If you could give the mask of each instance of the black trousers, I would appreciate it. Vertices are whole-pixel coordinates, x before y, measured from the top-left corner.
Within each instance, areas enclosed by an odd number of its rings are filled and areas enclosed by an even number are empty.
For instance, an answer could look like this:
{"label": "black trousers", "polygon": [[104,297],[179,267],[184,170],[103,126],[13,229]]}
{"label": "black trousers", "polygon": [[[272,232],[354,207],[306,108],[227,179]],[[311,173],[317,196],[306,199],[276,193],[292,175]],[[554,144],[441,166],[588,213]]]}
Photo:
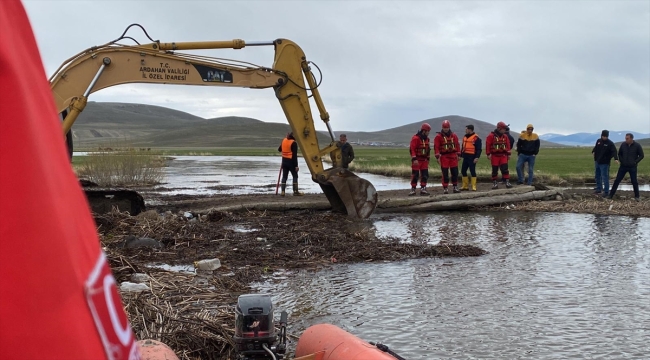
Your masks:
{"label": "black trousers", "polygon": [[281,183],[286,184],[289,172],[291,172],[292,177],[293,179],[293,183],[297,183],[298,181],[298,174],[296,170],[296,166],[294,165],[292,160],[290,159],[283,158],[282,163],[282,178]]}
{"label": "black trousers", "polygon": [[467,170],[469,169],[470,173],[472,177],[476,177],[476,165],[474,162],[475,156],[472,154],[463,154],[462,157],[463,159],[461,169],[461,173],[463,177],[467,177]]}

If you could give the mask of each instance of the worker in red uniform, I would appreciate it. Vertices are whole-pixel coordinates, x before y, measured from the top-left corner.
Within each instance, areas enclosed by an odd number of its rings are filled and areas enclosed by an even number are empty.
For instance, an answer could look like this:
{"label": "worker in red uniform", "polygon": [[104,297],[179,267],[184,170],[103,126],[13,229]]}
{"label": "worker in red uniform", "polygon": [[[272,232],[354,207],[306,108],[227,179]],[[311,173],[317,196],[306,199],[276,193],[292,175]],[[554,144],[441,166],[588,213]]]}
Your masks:
{"label": "worker in red uniform", "polygon": [[408,196],[412,196],[416,194],[416,187],[419,178],[421,187],[420,191],[420,195],[429,195],[426,189],[428,174],[428,168],[430,157],[430,140],[428,136],[432,127],[427,123],[423,123],[420,130],[412,137],[410,145],[410,152],[412,165],[411,190]]}
{"label": "worker in red uniform", "polygon": [[493,189],[498,189],[498,171],[501,170],[502,176],[506,182],[505,184],[507,188],[511,188],[512,186],[509,180],[508,160],[509,160],[511,153],[511,148],[508,136],[505,134],[507,126],[504,122],[498,122],[495,130],[486,137],[486,154],[492,165],[492,173]]}
{"label": "worker in red uniform", "polygon": [[450,181],[449,174],[451,171],[451,181],[454,193],[459,193],[458,184],[458,164],[460,156],[461,155],[459,141],[457,135],[450,130],[450,123],[447,119],[442,122],[442,129],[440,133],[439,131],[434,139],[434,151],[437,162],[441,165],[443,193],[448,195],[448,186]]}
{"label": "worker in red uniform", "polygon": [[297,155],[298,147],[292,132],[289,132],[277,150],[282,153],[282,169],[281,192],[281,196],[285,196],[286,183],[290,171],[292,175],[293,185],[293,196],[300,196],[304,194],[298,191],[298,171],[299,171]]}
{"label": "worker in red uniform", "polygon": [[65,145],[65,138],[33,33],[23,6],[19,0],[1,0],[0,5],[0,66],[0,102],[2,130],[0,136],[0,269],[0,359],[136,359],[140,357],[135,337],[127,317],[112,273],[100,244],[89,205],[70,164]]}

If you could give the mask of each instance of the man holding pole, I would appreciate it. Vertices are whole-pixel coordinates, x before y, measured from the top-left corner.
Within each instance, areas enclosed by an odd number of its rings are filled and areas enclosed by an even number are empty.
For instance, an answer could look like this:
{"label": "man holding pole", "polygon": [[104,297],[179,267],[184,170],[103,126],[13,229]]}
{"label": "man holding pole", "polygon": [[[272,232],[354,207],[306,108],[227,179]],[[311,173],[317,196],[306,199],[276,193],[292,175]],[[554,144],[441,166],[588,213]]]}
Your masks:
{"label": "man holding pole", "polygon": [[298,147],[292,132],[289,132],[277,150],[282,153],[282,164],[281,168],[282,172],[281,189],[281,196],[285,196],[286,184],[289,172],[291,172],[293,181],[293,196],[301,196],[304,194],[298,191],[298,171],[299,171],[297,155]]}

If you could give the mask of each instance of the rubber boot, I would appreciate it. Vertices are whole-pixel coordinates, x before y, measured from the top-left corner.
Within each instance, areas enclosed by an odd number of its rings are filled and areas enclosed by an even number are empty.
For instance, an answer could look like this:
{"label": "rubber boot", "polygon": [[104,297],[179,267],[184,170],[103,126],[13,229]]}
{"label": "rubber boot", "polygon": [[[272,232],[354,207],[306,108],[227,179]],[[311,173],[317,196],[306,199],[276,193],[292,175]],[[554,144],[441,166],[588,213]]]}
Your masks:
{"label": "rubber boot", "polygon": [[298,183],[293,183],[293,195],[296,196],[300,196],[304,195],[304,194],[298,191]]}
{"label": "rubber boot", "polygon": [[462,178],[462,185],[461,190],[469,190],[468,186],[469,182],[469,178],[464,176]]}
{"label": "rubber boot", "polygon": [[285,196],[286,184],[287,183],[281,183],[281,194],[279,195],[284,196]]}
{"label": "rubber boot", "polygon": [[471,177],[472,192],[473,191],[477,191],[477,178],[475,177]]}

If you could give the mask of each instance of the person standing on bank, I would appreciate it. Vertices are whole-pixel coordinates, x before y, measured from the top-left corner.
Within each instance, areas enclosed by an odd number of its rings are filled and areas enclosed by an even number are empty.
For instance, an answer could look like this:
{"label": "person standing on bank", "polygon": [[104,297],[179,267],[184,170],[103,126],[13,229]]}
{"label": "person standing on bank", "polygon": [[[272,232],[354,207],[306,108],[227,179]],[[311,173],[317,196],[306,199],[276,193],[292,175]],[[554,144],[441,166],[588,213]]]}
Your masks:
{"label": "person standing on bank", "polygon": [[486,137],[486,154],[492,165],[492,177],[493,185],[492,189],[498,189],[498,173],[501,169],[502,176],[505,181],[506,188],[511,188],[512,186],[509,180],[509,176],[508,163],[511,153],[510,141],[505,133],[507,126],[504,122],[498,122],[495,130]]}
{"label": "person standing on bank", "polygon": [[[511,151],[513,150],[515,146],[515,142],[514,138],[510,133],[510,129],[509,124],[506,124],[505,133],[505,134],[508,138]],[[504,178],[502,175],[501,182],[505,184],[506,182],[505,176]],[[510,160],[509,158],[508,161]]]}
{"label": "person standing on bank", "polygon": [[347,142],[347,138],[346,134],[340,134],[340,141],[336,145],[341,148],[342,163],[342,167],[348,169],[349,165],[354,159],[355,155],[351,144]]}
{"label": "person standing on bank", "polygon": [[528,177],[527,184],[532,186],[535,160],[540,148],[540,140],[537,134],[533,132],[534,128],[532,124],[528,124],[526,130],[521,132],[517,144],[517,150],[518,158],[516,168],[518,179],[518,184],[524,184],[524,164],[528,162]]}
{"label": "person standing on bank", "polygon": [[451,172],[451,181],[454,193],[459,193],[460,191],[457,186],[458,184],[458,161],[461,155],[459,141],[457,135],[450,130],[450,123],[447,119],[442,122],[442,128],[440,132],[439,131],[434,139],[434,151],[437,162],[441,165],[443,193],[448,195],[448,186],[450,181],[449,172]]}
{"label": "person standing on bank", "polygon": [[429,195],[426,188],[428,177],[428,168],[430,157],[430,140],[428,136],[432,127],[427,123],[423,123],[420,130],[412,137],[410,144],[410,152],[412,164],[411,189],[409,196],[414,196],[419,177],[421,186],[420,195],[424,196]]}
{"label": "person standing on bank", "polygon": [[595,163],[595,175],[596,185],[595,194],[602,194],[603,198],[609,196],[609,170],[612,157],[618,164],[619,161],[615,145],[609,138],[609,131],[604,129],[601,133],[601,138],[596,143],[592,151]]}
{"label": "person standing on bank", "polygon": [[299,171],[297,154],[298,150],[298,146],[291,131],[283,140],[278,150],[282,155],[282,169],[281,192],[281,196],[285,196],[286,184],[289,172],[291,172],[293,180],[293,196],[300,196],[304,194],[298,191],[298,171]]}
{"label": "person standing on bank", "polygon": [[630,133],[627,133],[625,137],[625,142],[622,143],[618,151],[618,157],[620,161],[620,164],[616,178],[610,192],[609,198],[612,199],[616,191],[619,184],[627,173],[629,173],[631,182],[633,186],[634,193],[636,201],[640,201],[639,189],[637,179],[637,164],[644,158],[644,154],[641,145],[633,140],[634,136]]}
{"label": "person standing on bank", "polygon": [[[477,186],[476,163],[477,163],[482,151],[482,142],[479,136],[474,131],[474,125],[467,125],[465,131],[461,147],[462,165],[461,169],[462,181],[462,185],[461,190],[469,190],[468,186],[471,178],[472,191],[477,191]],[[467,177],[467,170],[470,169],[470,178]]]}

